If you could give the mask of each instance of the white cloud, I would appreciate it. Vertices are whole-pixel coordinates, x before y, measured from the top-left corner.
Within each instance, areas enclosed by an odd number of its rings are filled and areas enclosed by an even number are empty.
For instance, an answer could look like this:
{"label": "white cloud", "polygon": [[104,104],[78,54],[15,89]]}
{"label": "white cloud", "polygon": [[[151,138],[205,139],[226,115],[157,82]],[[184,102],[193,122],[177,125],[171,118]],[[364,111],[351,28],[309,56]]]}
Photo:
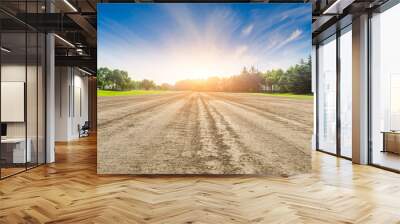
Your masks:
{"label": "white cloud", "polygon": [[277,49],[281,48],[285,46],[293,41],[294,41],[300,37],[302,33],[302,31],[298,29],[294,30],[296,31],[293,31],[289,37],[280,43],[274,48]]}
{"label": "white cloud", "polygon": [[282,21],[288,18],[289,16],[286,14],[284,14],[281,18],[280,22],[281,21]]}
{"label": "white cloud", "polygon": [[297,29],[293,32],[292,32],[291,36],[286,40],[289,42],[290,42],[298,38],[302,33],[302,31],[298,29]]}
{"label": "white cloud", "polygon": [[251,23],[250,25],[243,29],[242,31],[242,35],[245,36],[249,35],[252,31],[254,27],[253,23],[252,25]]}

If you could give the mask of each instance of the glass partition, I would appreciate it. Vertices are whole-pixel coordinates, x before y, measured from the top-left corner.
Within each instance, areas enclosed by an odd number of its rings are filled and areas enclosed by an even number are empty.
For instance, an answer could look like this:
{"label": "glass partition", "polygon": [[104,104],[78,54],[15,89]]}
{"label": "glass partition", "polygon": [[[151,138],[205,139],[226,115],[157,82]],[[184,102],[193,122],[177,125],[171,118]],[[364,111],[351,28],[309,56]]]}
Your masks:
{"label": "glass partition", "polygon": [[[6,14],[0,12],[0,45],[1,49],[0,66],[0,88],[1,92],[0,103],[1,138],[0,151],[0,177],[1,179],[37,166],[37,165],[45,163],[45,60],[46,56],[45,49],[46,40],[44,34]],[[29,12],[30,13],[43,12],[43,1],[25,2],[20,1],[16,5],[14,0],[7,3],[1,1],[0,6],[10,9],[14,9],[19,13]]]}
{"label": "glass partition", "polygon": [[319,45],[317,54],[318,60],[318,123],[318,149],[324,151],[331,153],[336,153],[336,36],[333,36]]}
{"label": "glass partition", "polygon": [[27,131],[26,120],[26,107],[25,103],[27,86],[26,83],[26,73],[27,75],[26,58],[27,54],[26,49],[26,32],[3,33],[1,35],[1,89],[1,125],[2,129],[1,144],[1,176],[6,177],[25,170],[26,168],[26,162],[30,162],[31,151],[29,151],[29,142],[27,145],[26,136]]}
{"label": "glass partition", "polygon": [[341,145],[340,150],[341,155],[348,158],[352,158],[352,37],[351,26],[341,31],[340,42],[340,123],[340,141]]}
{"label": "glass partition", "polygon": [[400,51],[400,34],[396,28],[400,19],[400,3],[384,12],[373,16],[371,20],[372,57],[371,90],[371,130],[372,150],[370,155],[371,162],[376,165],[396,170],[400,170],[400,80],[400,65],[398,55]]}

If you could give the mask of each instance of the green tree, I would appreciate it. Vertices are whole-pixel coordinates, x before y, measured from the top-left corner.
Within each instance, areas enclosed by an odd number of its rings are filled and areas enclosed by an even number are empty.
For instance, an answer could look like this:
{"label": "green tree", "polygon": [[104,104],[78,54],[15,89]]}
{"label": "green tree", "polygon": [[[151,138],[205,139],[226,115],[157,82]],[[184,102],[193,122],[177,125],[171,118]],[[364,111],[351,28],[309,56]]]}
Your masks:
{"label": "green tree", "polygon": [[307,61],[303,60],[300,61],[300,63],[289,68],[286,73],[287,81],[287,89],[289,92],[298,93],[311,93],[311,58],[307,58],[309,59]]}
{"label": "green tree", "polygon": [[141,88],[146,89],[144,90],[154,89],[156,86],[154,82],[155,81],[144,79],[141,83]]}
{"label": "green tree", "polygon": [[265,81],[268,87],[268,91],[274,92],[277,91],[282,91],[283,88],[284,90],[284,83],[285,85],[284,77],[285,73],[282,69],[278,69],[276,70],[272,70],[268,71],[264,74],[264,78],[267,80]]}
{"label": "green tree", "polygon": [[121,71],[117,69],[116,69],[114,70],[113,70],[108,78],[109,78],[109,82],[113,83],[111,88],[114,90],[122,90],[123,80],[121,73]]}
{"label": "green tree", "polygon": [[99,68],[97,72],[97,87],[101,89],[105,89],[107,85],[110,85],[107,78],[111,73],[112,72],[109,68],[105,67],[101,67],[103,68]]}
{"label": "green tree", "polygon": [[120,71],[120,75],[122,80],[120,88],[122,90],[129,90],[131,86],[131,81],[132,81],[127,72],[125,71]]}

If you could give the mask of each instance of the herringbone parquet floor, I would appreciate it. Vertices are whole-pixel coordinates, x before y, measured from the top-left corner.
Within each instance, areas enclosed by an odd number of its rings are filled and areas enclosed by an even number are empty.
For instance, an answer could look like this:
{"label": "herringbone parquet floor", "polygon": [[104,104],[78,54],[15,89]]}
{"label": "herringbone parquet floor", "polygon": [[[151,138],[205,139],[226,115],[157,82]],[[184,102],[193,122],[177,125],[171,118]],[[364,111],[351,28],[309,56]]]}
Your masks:
{"label": "herringbone parquet floor", "polygon": [[217,176],[101,176],[96,175],[96,139],[92,137],[80,141],[57,145],[57,163],[40,167],[10,178],[0,181],[0,223],[172,223],[308,223],[400,223],[400,175],[371,167],[354,165],[350,162],[317,152],[313,154],[313,173],[286,178],[245,176],[231,176],[227,177]]}

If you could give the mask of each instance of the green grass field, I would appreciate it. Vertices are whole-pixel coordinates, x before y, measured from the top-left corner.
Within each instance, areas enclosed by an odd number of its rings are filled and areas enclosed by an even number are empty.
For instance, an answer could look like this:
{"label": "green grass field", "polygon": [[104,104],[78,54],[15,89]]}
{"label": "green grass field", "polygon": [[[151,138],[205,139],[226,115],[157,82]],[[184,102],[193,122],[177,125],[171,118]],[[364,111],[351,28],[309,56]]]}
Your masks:
{"label": "green grass field", "polygon": [[278,97],[282,97],[294,99],[312,100],[313,99],[313,95],[298,94],[288,93],[254,93],[252,94],[259,95],[267,96]]}
{"label": "green grass field", "polygon": [[[162,94],[174,92],[174,91],[153,90],[139,90],[123,91],[103,90],[97,90],[97,95],[100,96],[128,96],[145,95]],[[306,95],[287,93],[251,93],[249,94],[267,96],[277,97],[281,97],[295,99],[311,100],[313,99],[313,95]]]}
{"label": "green grass field", "polygon": [[97,96],[128,96],[145,95],[162,94],[171,92],[171,91],[153,90],[140,90],[122,91],[103,90],[97,90]]}

